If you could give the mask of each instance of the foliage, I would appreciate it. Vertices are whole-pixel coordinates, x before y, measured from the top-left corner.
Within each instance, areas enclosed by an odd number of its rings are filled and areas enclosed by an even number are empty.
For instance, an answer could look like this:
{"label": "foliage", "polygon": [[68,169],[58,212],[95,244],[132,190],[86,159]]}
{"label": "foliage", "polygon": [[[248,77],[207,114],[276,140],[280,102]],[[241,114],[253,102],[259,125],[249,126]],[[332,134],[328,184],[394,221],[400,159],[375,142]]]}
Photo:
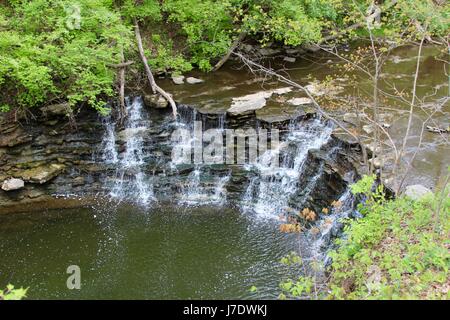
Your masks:
{"label": "foliage", "polygon": [[450,259],[448,234],[450,230],[450,200],[448,196],[448,187],[445,193],[437,193],[431,197],[418,201],[414,201],[406,197],[400,197],[393,200],[385,200],[381,188],[372,189],[373,177],[366,177],[351,188],[354,193],[364,193],[367,197],[367,201],[359,205],[360,212],[365,216],[361,219],[348,221],[343,239],[338,240],[339,248],[330,254],[333,261],[331,268],[332,275],[330,283],[331,298],[342,299],[446,299],[450,298],[448,284]]}
{"label": "foliage", "polygon": [[[4,94],[0,98],[0,111],[5,112],[18,108],[29,108],[55,102],[67,101],[73,106],[86,103],[101,111],[105,111],[105,99],[114,95],[117,70],[112,66],[120,62],[122,48],[126,57],[136,58],[136,48],[132,32],[133,24],[137,21],[141,24],[145,43],[151,66],[158,71],[178,73],[186,72],[195,67],[205,71],[211,70],[213,63],[226,53],[239,33],[245,32],[247,37],[266,45],[276,42],[286,45],[295,46],[320,41],[324,35],[336,34],[354,23],[364,23],[372,0],[357,0],[353,1],[335,0],[171,0],[164,1],[152,0],[77,0],[7,0],[0,3],[0,85]],[[429,0],[398,0],[394,7],[383,1],[381,21],[372,25],[373,33],[399,43],[426,35],[430,36],[445,37],[449,29],[450,4]],[[358,35],[359,30],[347,33],[350,37]],[[129,68],[139,68],[140,64],[135,64]]]}
{"label": "foliage", "polygon": [[126,47],[129,43],[129,30],[121,23],[120,16],[115,13],[101,0],[81,0],[75,3],[68,0],[51,1],[47,0],[11,0],[1,7],[0,16],[2,23],[0,27],[0,85],[5,93],[0,99],[0,104],[5,111],[11,107],[34,107],[49,101],[68,100],[72,106],[78,103],[86,102],[101,111],[105,104],[98,99],[99,96],[112,96],[115,73],[108,65],[120,62],[118,55],[120,47]]}
{"label": "foliage", "polygon": [[[363,200],[357,207],[363,217],[356,220],[348,218],[345,222],[344,233],[341,238],[336,240],[337,248],[329,253],[332,263],[325,270],[322,262],[315,259],[303,259],[294,251],[281,259],[280,263],[289,269],[288,273],[294,275],[280,283],[281,290],[280,299],[450,299],[448,279],[449,279],[450,257],[448,235],[450,231],[450,200],[449,195],[450,187],[417,201],[403,196],[388,200],[384,196],[383,188],[376,184],[376,176],[365,176],[351,187],[352,194],[363,196]],[[333,208],[341,205],[334,202]]]}
{"label": "foliage", "polygon": [[319,291],[317,288],[317,284],[319,280],[319,273],[321,266],[315,261],[309,261],[307,265],[297,253],[292,252],[281,259],[280,263],[298,272],[299,268],[302,274],[296,277],[296,280],[288,279],[281,282],[280,287],[282,291],[278,298],[282,300],[290,298],[292,299],[305,298],[318,298]]}
{"label": "foliage", "polygon": [[152,39],[153,51],[145,53],[151,58],[149,62],[150,66],[157,72],[163,72],[167,73],[171,71],[174,74],[178,74],[190,71],[193,67],[191,63],[184,58],[180,53],[176,53],[173,47],[173,42],[170,38],[163,41],[161,35],[157,34],[152,34]]}
{"label": "foliage", "polygon": [[25,288],[14,289],[14,285],[8,284],[5,290],[1,291],[0,292],[0,300],[20,300],[26,297],[26,295],[28,288],[23,289]]}

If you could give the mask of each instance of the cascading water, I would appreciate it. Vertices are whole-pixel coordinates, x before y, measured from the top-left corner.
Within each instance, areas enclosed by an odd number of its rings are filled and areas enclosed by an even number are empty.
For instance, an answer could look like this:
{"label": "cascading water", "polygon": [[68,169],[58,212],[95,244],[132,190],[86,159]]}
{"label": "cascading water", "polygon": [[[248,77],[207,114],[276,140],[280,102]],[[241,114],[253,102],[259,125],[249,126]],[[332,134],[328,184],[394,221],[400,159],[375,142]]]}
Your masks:
{"label": "cascading water", "polygon": [[117,151],[117,138],[115,130],[115,124],[110,121],[105,123],[105,134],[101,145],[103,149],[102,156],[104,163],[109,164],[114,164],[116,169],[111,184],[106,185],[110,190],[110,195],[120,201],[126,199],[135,201],[142,205],[146,205],[155,199],[153,191],[152,178],[144,172],[143,167],[145,164],[144,141],[143,135],[149,126],[149,122],[144,115],[142,111],[143,103],[140,97],[136,97],[131,103],[129,99],[126,100],[128,117],[123,130],[118,133],[121,140],[125,140],[125,151],[119,155]]}
{"label": "cascading water", "polygon": [[[289,128],[289,132],[284,142],[280,143],[279,150],[269,150],[259,158],[258,163],[249,167],[249,170],[255,170],[257,174],[250,182],[242,200],[244,209],[250,209],[262,217],[277,218],[280,214],[284,213],[289,206],[289,201],[298,189],[299,183],[307,157],[309,151],[313,149],[318,149],[329,141],[332,128],[317,119],[307,123],[293,123]],[[274,156],[278,156],[278,151],[282,160],[279,167],[272,167],[271,163]],[[318,179],[313,178],[313,182]]]}
{"label": "cascading water", "polygon": [[320,220],[317,224],[318,233],[312,236],[307,240],[309,243],[308,249],[310,253],[311,259],[318,261],[326,260],[332,237],[337,237],[342,228],[342,220],[348,218],[353,213],[355,200],[349,188],[347,189],[336,202],[337,204],[326,218]]}
{"label": "cascading water", "polygon": [[[230,173],[220,176],[213,175],[209,169],[210,165],[206,163],[200,163],[195,165],[194,170],[188,175],[187,180],[181,187],[181,192],[179,202],[183,204],[189,205],[210,204],[221,205],[225,203],[227,197],[226,184],[230,178]],[[190,138],[175,142],[174,148],[180,147],[181,149],[192,148],[195,142],[194,125],[196,121],[201,124],[203,130],[210,128],[218,129],[222,133],[224,132],[225,122],[225,114],[217,115],[216,119],[210,119],[204,118],[194,110],[182,106],[180,114],[182,115],[176,125],[179,128],[188,129]],[[182,164],[179,158],[172,159],[171,167],[176,171],[176,165]],[[209,183],[203,183],[201,178],[206,176],[208,179]]]}
{"label": "cascading water", "polygon": [[[226,115],[205,115],[188,106],[179,106],[180,116],[176,122],[163,121],[159,127],[151,126],[140,97],[127,102],[128,118],[120,132],[110,117],[104,121],[105,130],[100,153],[96,158],[108,168],[110,173],[106,178],[105,186],[113,199],[131,201],[146,206],[156,200],[152,185],[157,185],[158,195],[172,200],[182,206],[193,206],[208,205],[221,206],[237,200],[244,212],[251,212],[264,219],[276,219],[290,211],[298,212],[305,207],[311,205],[311,198],[321,187],[326,160],[334,161],[340,145],[327,144],[331,139],[332,126],[319,119],[292,121],[283,135],[280,143],[274,145],[257,158],[256,163],[251,163],[238,168],[206,163],[192,163],[195,157],[190,154],[187,158],[178,158],[168,153],[164,156],[161,150],[187,149],[193,151],[194,144],[198,143],[195,126],[201,124],[202,132],[211,129],[218,129],[225,136]],[[302,254],[305,260],[324,260],[332,238],[339,228],[341,218],[347,217],[352,210],[353,198],[348,190],[340,197],[341,207],[332,209],[328,216],[321,215],[313,225],[317,232],[313,233],[305,232],[302,236]],[[173,139],[169,135],[178,129],[185,129],[181,140]],[[316,152],[321,153],[322,160],[314,162]],[[247,186],[242,189],[237,181],[247,181]],[[157,138],[146,139],[151,131]]]}

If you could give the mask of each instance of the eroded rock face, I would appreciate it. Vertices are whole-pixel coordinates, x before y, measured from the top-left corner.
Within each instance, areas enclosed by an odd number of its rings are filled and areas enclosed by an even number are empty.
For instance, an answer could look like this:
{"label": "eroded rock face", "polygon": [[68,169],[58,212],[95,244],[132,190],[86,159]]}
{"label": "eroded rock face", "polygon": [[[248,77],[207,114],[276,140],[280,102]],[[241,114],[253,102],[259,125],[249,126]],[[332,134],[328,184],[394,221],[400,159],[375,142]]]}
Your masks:
{"label": "eroded rock face", "polygon": [[[4,205],[14,205],[42,200],[48,201],[48,197],[55,194],[65,194],[85,196],[110,192],[107,187],[116,178],[116,170],[123,164],[105,161],[100,150],[105,147],[101,142],[107,131],[98,115],[92,110],[87,110],[77,117],[78,128],[71,128],[62,121],[51,125],[42,120],[31,124],[24,128],[21,135],[30,137],[21,144],[0,148],[0,182],[13,177],[24,182],[24,186],[13,192],[0,191],[0,214]],[[154,176],[153,186],[156,198],[171,200],[182,192],[183,186],[189,180],[189,176],[195,169],[194,165],[179,166],[175,171],[171,167],[172,148],[170,142],[171,133],[176,128],[171,121],[170,110],[162,109],[148,108],[144,111],[150,113],[151,124],[147,127],[127,129],[116,128],[115,137],[111,141],[120,158],[126,150],[129,137],[138,134],[144,139],[140,149],[146,154],[145,165],[146,174]],[[339,195],[350,182],[347,174],[358,175],[358,159],[352,158],[359,153],[356,147],[334,137],[322,150],[309,153],[305,175],[300,183],[306,186],[309,180],[320,169],[322,173],[318,181],[304,205],[319,210]],[[206,129],[216,127],[220,120],[225,121],[224,126],[228,128],[246,128],[258,126],[265,128],[276,127],[287,133],[292,117],[307,120],[315,115],[311,113],[293,113],[286,117],[280,117],[272,121],[258,120],[253,112],[246,116],[231,117],[220,114],[212,114],[193,112],[193,107],[179,106],[180,115],[188,117],[189,121],[201,120]],[[201,188],[213,189],[219,177],[230,175],[226,184],[227,198],[231,201],[240,201],[248,186],[252,177],[243,166],[218,164],[204,168]],[[263,97],[288,92],[288,89],[281,88],[255,96]],[[299,188],[300,193],[294,196],[292,202],[301,199],[304,188]],[[334,157],[329,158],[330,150],[341,145]],[[131,170],[125,174],[132,176],[136,173]]]}
{"label": "eroded rock face", "polygon": [[57,176],[65,169],[65,165],[61,164],[52,164],[48,165],[44,165],[40,166],[30,169],[28,169],[20,173],[19,176],[24,180],[28,182],[33,183],[43,184],[49,181]]}
{"label": "eroded rock face", "polygon": [[5,191],[10,191],[22,189],[24,186],[24,181],[20,179],[12,178],[11,179],[5,180],[2,184],[1,188]]}
{"label": "eroded rock face", "polygon": [[71,114],[72,110],[69,104],[70,103],[62,103],[60,104],[55,104],[47,106],[41,108],[42,113],[47,116],[66,116]]}
{"label": "eroded rock face", "polygon": [[31,141],[32,137],[23,130],[22,128],[15,124],[11,125],[3,125],[2,123],[2,127],[0,129],[0,147],[12,147]]}

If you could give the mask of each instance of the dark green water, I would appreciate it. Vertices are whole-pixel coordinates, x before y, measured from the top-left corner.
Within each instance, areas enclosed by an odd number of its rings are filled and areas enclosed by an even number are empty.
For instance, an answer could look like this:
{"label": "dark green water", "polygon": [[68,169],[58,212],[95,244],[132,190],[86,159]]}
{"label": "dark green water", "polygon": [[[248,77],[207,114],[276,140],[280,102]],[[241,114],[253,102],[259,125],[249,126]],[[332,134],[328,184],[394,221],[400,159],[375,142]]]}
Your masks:
{"label": "dark green water", "polygon": [[[292,235],[281,234],[278,230],[278,222],[274,220],[259,220],[229,208],[195,208],[161,207],[147,211],[131,206],[122,206],[115,210],[105,210],[104,214],[92,209],[70,209],[28,214],[17,214],[0,216],[0,285],[5,286],[8,282],[18,286],[30,287],[28,297],[34,299],[51,298],[144,299],[193,298],[211,299],[254,298],[276,298],[279,293],[278,285],[287,271],[279,262],[280,258],[295,249],[296,242]],[[74,264],[81,267],[81,290],[68,290],[66,284],[66,267]],[[256,293],[250,293],[249,288],[254,285],[259,288]]]}

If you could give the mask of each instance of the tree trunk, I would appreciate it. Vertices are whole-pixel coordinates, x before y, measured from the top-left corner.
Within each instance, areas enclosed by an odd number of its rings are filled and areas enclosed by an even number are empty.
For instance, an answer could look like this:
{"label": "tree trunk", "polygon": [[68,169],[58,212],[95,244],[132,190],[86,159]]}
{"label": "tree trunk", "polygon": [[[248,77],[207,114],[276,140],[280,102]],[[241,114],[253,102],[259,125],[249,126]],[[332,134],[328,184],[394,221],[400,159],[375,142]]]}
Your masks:
{"label": "tree trunk", "polygon": [[135,19],[135,33],[139,51],[140,56],[145,68],[146,73],[153,93],[158,93],[164,97],[172,107],[173,116],[176,120],[177,114],[177,109],[176,104],[171,95],[158,86],[155,81],[151,70],[144,52],[138,21]]}
{"label": "tree trunk", "polygon": [[[125,104],[125,66],[122,66],[119,71],[119,83],[120,81],[119,88],[119,93],[120,113],[120,120],[121,124],[123,124],[125,119],[127,116],[127,112]],[[121,58],[121,62],[123,65],[124,60],[124,56],[123,49],[122,47],[120,52]]]}

